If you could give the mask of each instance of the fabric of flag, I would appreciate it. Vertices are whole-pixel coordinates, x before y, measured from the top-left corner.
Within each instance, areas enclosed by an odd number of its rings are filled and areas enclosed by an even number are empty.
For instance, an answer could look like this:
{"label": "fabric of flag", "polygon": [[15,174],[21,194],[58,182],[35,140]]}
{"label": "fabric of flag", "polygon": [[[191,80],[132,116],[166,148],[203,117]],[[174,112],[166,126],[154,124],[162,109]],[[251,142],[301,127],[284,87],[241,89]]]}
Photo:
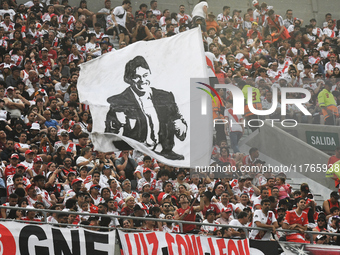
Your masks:
{"label": "fabric of flag", "polygon": [[116,51],[105,54],[98,58],[81,65],[80,76],[78,80],[78,86],[80,102],[89,105],[93,121],[93,127],[91,136],[95,150],[106,152],[118,151],[132,148],[144,153],[166,164],[181,167],[192,167],[197,157],[202,163],[202,155],[206,155],[205,162],[209,162],[207,153],[203,152],[210,150],[211,144],[206,145],[207,139],[203,139],[201,148],[195,148],[195,153],[191,149],[191,139],[200,139],[200,137],[191,137],[192,127],[200,128],[201,134],[211,135],[211,131],[199,125],[200,118],[193,120],[190,115],[191,100],[195,100],[190,94],[190,78],[207,78],[207,69],[200,28],[196,28],[165,39],[138,42]]}

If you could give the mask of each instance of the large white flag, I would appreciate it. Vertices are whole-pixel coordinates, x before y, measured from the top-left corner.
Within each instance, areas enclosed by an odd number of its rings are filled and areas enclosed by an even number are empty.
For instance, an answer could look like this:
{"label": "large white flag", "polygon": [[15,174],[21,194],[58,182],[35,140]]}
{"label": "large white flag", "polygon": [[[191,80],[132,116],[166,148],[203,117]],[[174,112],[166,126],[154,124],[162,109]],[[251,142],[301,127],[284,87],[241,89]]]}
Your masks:
{"label": "large white flag", "polygon": [[[193,100],[197,106],[200,102],[200,96],[196,93],[190,93],[190,78],[207,78],[207,70],[201,34],[201,30],[197,28],[169,38],[145,42],[137,42],[117,51],[111,52],[89,62],[82,64],[78,84],[80,102],[89,104],[93,120],[92,138],[95,150],[107,152],[126,149],[128,145],[137,150],[147,154],[168,165],[183,167],[192,167],[199,164],[208,164],[212,138],[212,120],[202,124],[201,116],[197,115],[194,121],[191,115]],[[194,128],[199,129],[200,135],[193,136]],[[195,147],[195,152],[191,149],[193,143]],[[201,109],[196,109],[199,113]]]}

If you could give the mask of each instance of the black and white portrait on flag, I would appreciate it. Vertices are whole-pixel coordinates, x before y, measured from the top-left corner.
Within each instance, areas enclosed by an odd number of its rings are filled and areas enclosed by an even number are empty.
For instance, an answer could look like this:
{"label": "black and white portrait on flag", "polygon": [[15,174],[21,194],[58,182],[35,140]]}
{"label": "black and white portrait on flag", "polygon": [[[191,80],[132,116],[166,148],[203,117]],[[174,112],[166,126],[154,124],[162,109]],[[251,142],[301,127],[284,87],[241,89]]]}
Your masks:
{"label": "black and white portrait on flag", "polygon": [[[78,87],[80,102],[89,105],[93,121],[91,140],[95,149],[104,152],[120,151],[124,149],[133,149],[150,156],[165,164],[180,167],[191,167],[192,162],[203,165],[210,163],[209,145],[212,141],[212,121],[203,121],[198,117],[193,120],[191,110],[195,108],[200,112],[201,92],[194,98],[191,94],[191,78],[207,78],[207,70],[200,29],[196,28],[171,37],[158,40],[137,42],[116,51],[105,54],[81,65]],[[200,134],[195,134],[192,127],[196,127]],[[195,145],[193,150],[191,147],[193,140]],[[198,103],[192,108],[193,101]]]}
{"label": "black and white portrait on flag", "polygon": [[[172,93],[152,87],[149,76],[152,75],[151,69],[143,56],[137,56],[125,64],[124,81],[130,86],[121,93],[110,97],[107,100],[110,105],[110,109],[107,115],[105,123],[105,132],[110,132],[122,135],[143,143],[157,153],[169,159],[176,160],[183,160],[184,156],[173,151],[174,143],[174,135],[181,141],[185,141],[188,127],[186,122],[180,112]],[[161,144],[161,148],[157,147]]]}

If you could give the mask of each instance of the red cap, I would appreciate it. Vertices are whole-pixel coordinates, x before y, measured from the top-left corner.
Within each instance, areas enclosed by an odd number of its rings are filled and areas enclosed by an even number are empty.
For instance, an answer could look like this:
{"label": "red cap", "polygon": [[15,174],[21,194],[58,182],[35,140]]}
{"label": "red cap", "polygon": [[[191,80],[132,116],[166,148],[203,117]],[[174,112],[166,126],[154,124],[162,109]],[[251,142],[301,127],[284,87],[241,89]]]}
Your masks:
{"label": "red cap", "polygon": [[32,187],[35,187],[35,184],[31,184],[27,185],[25,189],[27,193],[27,191]]}
{"label": "red cap", "polygon": [[15,159],[19,159],[19,155],[15,153],[11,155],[10,159],[17,158]]}
{"label": "red cap", "polygon": [[43,162],[42,158],[40,156],[36,156],[33,161],[35,163],[39,162]]}
{"label": "red cap", "polygon": [[25,151],[25,155],[27,155],[31,153],[35,153],[31,150],[29,149]]}
{"label": "red cap", "polygon": [[145,172],[149,171],[151,172],[151,169],[149,168],[144,168],[143,171],[143,173],[147,173]]}
{"label": "red cap", "polygon": [[102,187],[98,184],[94,184],[92,185],[91,185],[90,189],[94,188],[95,187],[100,187],[98,188]]}
{"label": "red cap", "polygon": [[267,43],[271,44],[272,42],[268,40],[267,40],[262,43]]}
{"label": "red cap", "polygon": [[73,180],[71,184],[72,185],[73,185],[78,182],[82,182],[84,181],[78,178],[77,178]]}
{"label": "red cap", "polygon": [[27,167],[23,164],[19,164],[18,163],[17,168],[19,167],[23,167],[26,171]]}
{"label": "red cap", "polygon": [[230,212],[231,212],[233,211],[229,208],[224,208],[220,211],[223,212],[227,212],[225,213]]}

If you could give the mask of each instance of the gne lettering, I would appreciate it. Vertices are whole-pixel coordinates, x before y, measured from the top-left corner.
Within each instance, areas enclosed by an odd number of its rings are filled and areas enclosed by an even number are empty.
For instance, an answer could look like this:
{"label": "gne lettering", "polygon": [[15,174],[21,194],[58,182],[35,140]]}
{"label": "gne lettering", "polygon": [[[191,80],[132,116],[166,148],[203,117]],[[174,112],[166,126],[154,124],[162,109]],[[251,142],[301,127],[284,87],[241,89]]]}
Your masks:
{"label": "gne lettering", "polygon": [[[50,240],[53,244],[53,251],[50,251],[49,247],[36,245],[34,248],[35,250],[35,254],[44,255],[50,254],[61,255],[81,255],[81,248],[80,235],[79,230],[71,230],[71,248],[68,244],[60,229],[52,228],[52,240]],[[34,235],[39,241],[43,241],[48,239],[46,234],[44,230],[38,226],[34,226],[30,225],[25,227],[21,229],[19,236],[19,247],[21,255],[30,255],[29,250],[29,245],[30,247],[29,240]],[[109,238],[108,234],[95,233],[84,230],[85,241],[86,245],[86,254],[91,255],[108,255],[108,252],[95,249],[95,245],[96,246],[104,244],[109,244]]]}

